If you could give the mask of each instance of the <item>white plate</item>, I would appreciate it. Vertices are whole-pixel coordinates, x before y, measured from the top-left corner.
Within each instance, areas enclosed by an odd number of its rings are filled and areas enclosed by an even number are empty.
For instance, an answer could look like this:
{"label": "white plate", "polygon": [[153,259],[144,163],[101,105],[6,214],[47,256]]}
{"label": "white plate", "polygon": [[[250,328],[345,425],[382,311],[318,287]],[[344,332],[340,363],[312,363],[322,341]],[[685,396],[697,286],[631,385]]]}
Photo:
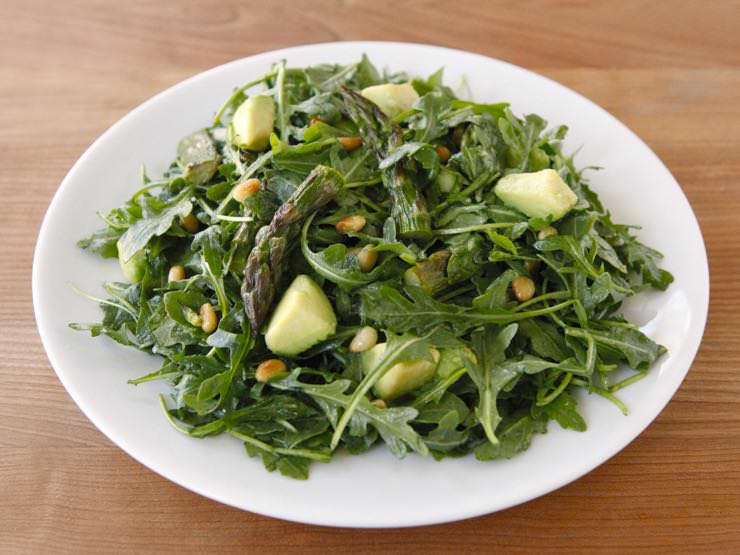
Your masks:
{"label": "white plate", "polygon": [[[116,444],[146,466],[178,484],[223,503],[270,516],[315,524],[361,527],[396,527],[446,522],[500,510],[547,493],[587,473],[626,446],[658,415],[682,382],[699,346],[707,314],[709,286],[706,254],[697,220],[677,183],[659,159],[637,136],[604,110],[569,89],[527,70],[476,54],[425,45],[375,42],[347,42],[304,46],[262,54],[223,65],[182,82],[139,106],[100,137],[82,156],[63,181],[46,214],[36,248],[33,272],[33,296],[38,328],[49,359],[70,395],[95,425]],[[240,442],[227,436],[201,440],[188,438],[174,431],[163,417],[156,398],[162,384],[126,385],[126,380],[158,367],[158,359],[67,328],[68,321],[97,321],[98,306],[74,294],[68,284],[102,295],[101,281],[120,277],[116,261],[104,261],[77,248],[75,242],[101,226],[94,211],[105,211],[125,201],[138,186],[138,165],[144,161],[153,176],[167,167],[179,138],[209,122],[214,111],[235,87],[267,71],[272,63],[285,57],[293,67],[325,62],[354,62],[365,52],[378,67],[425,76],[444,65],[446,82],[455,86],[464,76],[476,101],[510,101],[516,113],[539,112],[552,124],[569,125],[568,148],[582,147],[576,162],[606,168],[591,175],[592,185],[618,221],[642,225],[639,237],[665,254],[665,267],[677,277],[667,292],[641,295],[629,312],[650,336],[670,349],[643,381],[619,393],[632,410],[627,418],[602,397],[584,395],[579,404],[590,429],[584,433],[565,431],[552,422],[548,434],[536,437],[528,451],[510,460],[482,463],[470,457],[439,462],[413,455],[399,462],[382,446],[356,458],[339,453],[330,465],[314,464],[309,481],[299,482],[266,472],[259,461],[247,457]]]}

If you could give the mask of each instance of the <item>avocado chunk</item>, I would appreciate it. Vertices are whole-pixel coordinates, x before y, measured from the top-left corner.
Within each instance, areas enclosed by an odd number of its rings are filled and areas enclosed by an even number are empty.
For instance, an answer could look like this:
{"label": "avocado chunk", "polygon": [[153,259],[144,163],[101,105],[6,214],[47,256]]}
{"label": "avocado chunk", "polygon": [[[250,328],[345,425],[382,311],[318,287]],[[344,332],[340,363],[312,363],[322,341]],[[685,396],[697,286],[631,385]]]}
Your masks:
{"label": "avocado chunk", "polygon": [[530,217],[549,218],[553,221],[560,219],[570,211],[578,202],[578,198],[575,194],[562,179],[554,169],[545,169],[540,171],[531,173],[510,174],[500,179],[494,189],[495,193],[504,204],[520,211]]}
{"label": "avocado chunk", "polygon": [[264,95],[256,95],[248,98],[239,106],[233,116],[229,129],[229,138],[231,143],[240,148],[255,151],[263,151],[268,147],[270,136],[273,130],[275,119],[275,106],[272,98]]}
{"label": "avocado chunk", "polygon": [[127,260],[122,257],[121,239],[117,243],[119,263],[124,276],[130,283],[134,284],[138,283],[143,279],[146,269],[147,261],[145,253],[143,249],[136,252]]}
{"label": "avocado chunk", "polygon": [[337,324],[337,320],[330,302],[320,287],[309,277],[305,275],[299,275],[294,280],[283,295],[276,308],[268,325],[265,335],[265,341],[267,346],[273,353],[285,356],[294,356],[306,350],[335,333]]}
{"label": "avocado chunk", "polygon": [[420,97],[410,83],[405,83],[401,84],[386,84],[371,86],[360,91],[363,96],[377,105],[386,116],[393,117],[411,109],[415,103]]}
{"label": "avocado chunk", "polygon": [[218,166],[218,155],[214,142],[206,130],[200,130],[182,139],[177,148],[177,161],[183,172],[183,177],[188,184],[199,186],[208,182],[213,176]]}
{"label": "avocado chunk", "polygon": [[[424,359],[414,360],[399,363],[390,368],[375,384],[373,390],[378,397],[388,401],[401,396],[419,387],[434,377],[440,357],[439,351],[431,348],[431,360]],[[380,343],[361,355],[362,366],[365,373],[373,369],[381,359],[388,343]]]}

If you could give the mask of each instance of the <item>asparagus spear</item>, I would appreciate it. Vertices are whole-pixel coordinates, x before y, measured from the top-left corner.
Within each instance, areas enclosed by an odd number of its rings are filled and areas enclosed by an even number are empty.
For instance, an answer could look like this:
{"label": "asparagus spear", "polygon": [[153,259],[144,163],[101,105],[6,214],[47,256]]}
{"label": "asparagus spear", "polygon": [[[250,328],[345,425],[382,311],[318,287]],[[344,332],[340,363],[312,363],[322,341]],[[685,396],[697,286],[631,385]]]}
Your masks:
{"label": "asparagus spear", "polygon": [[[431,234],[431,217],[427,208],[426,200],[406,172],[402,161],[382,171],[381,177],[392,201],[391,213],[398,225],[399,233],[403,238],[418,239],[428,239]],[[350,118],[358,127],[365,142],[380,162],[390,151],[400,146],[403,141],[400,127],[392,123],[388,119],[376,105],[358,93],[346,87],[342,87],[341,92],[346,110]]]}
{"label": "asparagus spear", "polygon": [[430,255],[427,259],[422,261],[407,269],[404,275],[404,280],[407,285],[419,287],[426,293],[431,296],[435,295],[446,288],[450,283],[447,274],[447,265],[451,255],[450,250],[441,250]]}
{"label": "asparagus spear", "polygon": [[336,197],[343,184],[343,177],[333,169],[319,164],[290,197],[275,213],[270,224],[260,228],[255,239],[255,245],[248,258],[245,267],[245,277],[241,291],[246,313],[254,333],[258,332],[270,309],[274,299],[276,289],[281,279],[283,263],[289,241],[298,235],[303,220]]}

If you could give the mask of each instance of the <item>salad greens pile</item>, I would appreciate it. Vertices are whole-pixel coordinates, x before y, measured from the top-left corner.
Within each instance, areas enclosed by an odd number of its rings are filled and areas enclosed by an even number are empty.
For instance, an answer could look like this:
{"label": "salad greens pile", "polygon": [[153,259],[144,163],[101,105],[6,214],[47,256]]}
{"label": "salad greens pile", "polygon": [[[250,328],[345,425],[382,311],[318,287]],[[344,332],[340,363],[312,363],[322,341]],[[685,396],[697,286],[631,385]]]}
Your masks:
{"label": "salad greens pile", "polygon": [[[562,147],[567,127],[550,128],[539,115],[515,116],[505,103],[481,104],[458,99],[443,82],[441,70],[425,80],[378,72],[365,56],[356,64],[293,68],[279,62],[270,73],[236,90],[218,112],[212,126],[185,138],[177,148],[177,157],[162,178],[153,181],[142,171],[143,185],[125,204],[101,216],[107,226],[79,243],[80,247],[107,258],[119,257],[127,281],[106,283],[102,322],[70,326],[164,358],[160,369],[129,383],[164,380],[172,385],[171,396],[159,398],[172,426],[195,438],[227,433],[242,441],[249,455],[260,457],[266,468],[294,478],[307,479],[310,461],[328,462],[340,446],[357,455],[382,441],[399,458],[411,451],[440,459],[473,453],[480,461],[511,457],[529,446],[534,434],[546,432],[550,419],[567,429],[583,431],[587,426],[577,409],[577,390],[602,395],[627,414],[614,392],[643,377],[665,350],[619,314],[624,299],[648,288],[664,290],[674,278],[658,266],[661,254],[637,241],[629,226],[615,223]],[[328,332],[297,354],[279,356],[269,350],[264,335],[276,306],[295,277],[308,275],[329,303]],[[533,217],[501,201],[494,188],[504,176],[553,170],[575,195],[574,206],[560,219]],[[385,84],[404,84],[407,101],[361,93],[369,87]],[[298,330],[313,301],[287,306],[287,320]],[[393,371],[399,379],[380,395],[378,385]],[[628,379],[614,379],[618,367],[634,370]],[[359,332],[366,341],[362,347],[349,348]],[[378,332],[385,348],[372,348]]]}

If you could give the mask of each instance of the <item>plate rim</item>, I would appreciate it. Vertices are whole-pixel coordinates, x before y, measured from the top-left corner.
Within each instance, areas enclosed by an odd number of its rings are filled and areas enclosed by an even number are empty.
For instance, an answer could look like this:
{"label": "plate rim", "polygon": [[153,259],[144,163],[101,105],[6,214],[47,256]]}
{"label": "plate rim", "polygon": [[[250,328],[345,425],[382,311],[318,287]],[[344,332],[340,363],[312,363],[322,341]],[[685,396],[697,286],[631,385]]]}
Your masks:
{"label": "plate rim", "polygon": [[[684,381],[694,362],[705,333],[710,300],[711,286],[706,245],[699,221],[681,186],[660,157],[630,128],[610,112],[580,93],[546,76],[510,62],[475,52],[425,43],[390,41],[331,41],[297,45],[263,52],[232,60],[193,75],[168,87],[137,105],[110,126],[90,144],[67,172],[54,193],[40,225],[34,249],[32,272],[32,293],[34,316],[41,341],[50,364],[66,391],[80,410],[103,435],[126,454],[150,470],[188,490],[223,504],[254,513],[295,522],[326,526],[370,528],[398,528],[431,525],[457,521],[501,511],[548,494],[567,485],[591,472],[612,458],[629,445],[651,425],[673,398]],[[329,522],[325,519],[304,515],[300,517],[287,516],[279,511],[271,511],[249,508],[208,492],[202,488],[182,482],[168,470],[155,468],[125,448],[103,427],[90,416],[84,402],[80,402],[76,387],[56,369],[60,362],[49,345],[50,339],[43,331],[48,324],[47,317],[38,302],[42,285],[39,257],[47,237],[50,217],[64,192],[71,186],[73,174],[91,157],[99,144],[103,142],[131,117],[176,90],[243,62],[288,57],[294,52],[338,46],[363,48],[370,52],[376,46],[400,48],[412,46],[441,51],[458,56],[471,56],[505,65],[514,70],[547,81],[550,85],[568,92],[602,113],[614,124],[624,129],[632,140],[640,144],[673,180],[677,192],[687,206],[697,231],[703,257],[701,261],[704,270],[701,277],[706,285],[703,308],[696,316],[699,331],[695,346],[691,348],[687,367],[663,402],[656,405],[653,416],[640,425],[624,444],[608,449],[608,454],[599,463],[586,465],[586,470],[579,468],[555,483],[539,489],[536,495],[525,493],[510,496],[508,502],[486,510],[463,508],[456,510],[454,518],[447,515],[417,518],[412,515],[401,524],[390,524],[386,521],[374,522],[359,522],[352,520]]]}

